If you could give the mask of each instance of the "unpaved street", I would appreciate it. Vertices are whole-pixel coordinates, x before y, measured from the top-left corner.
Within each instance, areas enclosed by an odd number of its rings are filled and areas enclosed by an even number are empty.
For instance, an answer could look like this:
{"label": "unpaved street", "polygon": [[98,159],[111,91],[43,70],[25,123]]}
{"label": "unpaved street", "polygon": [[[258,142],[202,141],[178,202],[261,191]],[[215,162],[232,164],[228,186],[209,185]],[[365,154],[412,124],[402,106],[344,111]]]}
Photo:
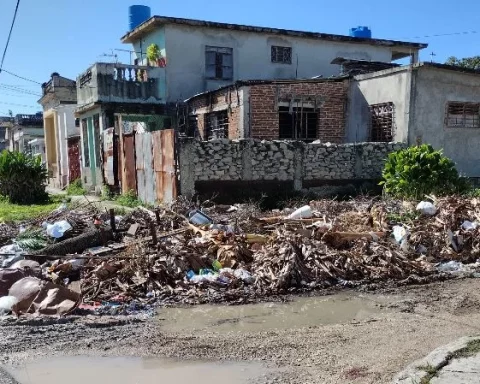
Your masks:
{"label": "unpaved street", "polygon": [[47,357],[71,355],[92,356],[127,356],[172,358],[184,360],[233,361],[261,361],[267,369],[255,381],[290,383],[388,383],[395,373],[412,361],[426,355],[433,349],[462,336],[479,334],[480,314],[480,279],[466,279],[395,289],[380,293],[368,294],[357,292],[352,293],[353,298],[360,296],[370,303],[376,310],[360,319],[340,320],[336,323],[303,326],[286,329],[275,328],[262,330],[250,329],[229,332],[222,328],[198,330],[198,328],[175,330],[165,324],[161,309],[156,317],[146,320],[106,317],[100,318],[88,317],[57,320],[5,320],[0,328],[1,363],[9,370],[20,367],[27,362],[37,361]]}

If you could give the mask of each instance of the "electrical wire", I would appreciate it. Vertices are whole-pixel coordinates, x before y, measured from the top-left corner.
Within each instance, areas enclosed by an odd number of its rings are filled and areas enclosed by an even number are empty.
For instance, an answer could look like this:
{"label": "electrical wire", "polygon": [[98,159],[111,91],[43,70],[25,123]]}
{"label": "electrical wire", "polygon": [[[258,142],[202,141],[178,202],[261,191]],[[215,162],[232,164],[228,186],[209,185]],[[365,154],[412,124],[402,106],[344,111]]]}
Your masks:
{"label": "electrical wire", "polygon": [[403,39],[419,39],[426,38],[441,37],[452,36],[461,35],[476,34],[480,32],[472,30],[470,31],[456,32],[448,33],[436,34],[420,36],[416,36],[400,37],[394,39],[394,40]]}
{"label": "electrical wire", "polygon": [[20,0],[17,0],[16,8],[15,9],[12,22],[9,33],[7,39],[6,45],[4,50],[0,64],[0,74],[2,71],[5,58],[8,48],[11,38],[12,33],[15,23],[17,15],[20,2]]}
{"label": "electrical wire", "polygon": [[4,84],[0,84],[0,89],[6,90],[19,93],[28,95],[37,96],[41,97],[42,95],[39,93],[21,88],[12,86],[9,86]]}
{"label": "electrical wire", "polygon": [[42,83],[36,81],[22,76],[16,74],[11,72],[4,69],[3,68],[0,72],[4,72],[10,75],[26,81],[34,83],[40,85],[42,85]]}

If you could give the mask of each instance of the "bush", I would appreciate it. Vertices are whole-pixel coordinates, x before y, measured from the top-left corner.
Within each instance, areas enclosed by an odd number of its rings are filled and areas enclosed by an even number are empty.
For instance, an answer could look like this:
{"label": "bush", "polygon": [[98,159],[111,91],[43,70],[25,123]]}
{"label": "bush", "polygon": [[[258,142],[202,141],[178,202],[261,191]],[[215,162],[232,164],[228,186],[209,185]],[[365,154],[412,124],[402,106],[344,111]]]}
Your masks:
{"label": "bush", "polygon": [[67,195],[83,195],[87,192],[86,191],[83,187],[83,185],[81,179],[79,178],[70,183],[66,189]]}
{"label": "bush", "polygon": [[30,204],[44,202],[48,200],[48,196],[45,190],[47,178],[47,170],[40,157],[28,155],[18,152],[3,151],[0,155],[0,194],[8,198],[11,203],[24,204]]}
{"label": "bush", "polygon": [[128,207],[133,208],[137,207],[143,204],[139,201],[134,191],[132,190],[131,190],[126,193],[119,195],[115,200],[117,204]]}
{"label": "bush", "polygon": [[425,144],[420,146],[412,147],[390,153],[387,160],[382,173],[383,179],[381,183],[384,187],[384,191],[392,197],[422,199],[425,195],[432,194],[440,196],[463,192],[468,188],[468,183],[460,177],[455,167],[455,163],[450,159],[444,156],[441,150],[434,150],[432,146]]}

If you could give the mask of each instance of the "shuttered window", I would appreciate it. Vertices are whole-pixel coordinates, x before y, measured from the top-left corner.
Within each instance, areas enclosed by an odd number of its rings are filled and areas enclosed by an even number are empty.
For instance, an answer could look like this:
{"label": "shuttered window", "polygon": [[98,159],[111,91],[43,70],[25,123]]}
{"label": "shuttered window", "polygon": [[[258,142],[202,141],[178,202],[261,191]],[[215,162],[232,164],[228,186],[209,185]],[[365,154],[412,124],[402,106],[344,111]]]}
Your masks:
{"label": "shuttered window", "polygon": [[480,103],[451,102],[447,103],[446,118],[446,126],[452,128],[480,128]]}

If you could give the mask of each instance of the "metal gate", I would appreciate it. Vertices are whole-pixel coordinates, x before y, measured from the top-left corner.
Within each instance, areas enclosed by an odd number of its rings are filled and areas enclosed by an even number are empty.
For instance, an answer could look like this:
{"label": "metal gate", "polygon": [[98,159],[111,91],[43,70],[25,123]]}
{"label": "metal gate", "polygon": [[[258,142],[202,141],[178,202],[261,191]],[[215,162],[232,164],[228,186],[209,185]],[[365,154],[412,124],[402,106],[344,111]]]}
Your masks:
{"label": "metal gate", "polygon": [[165,130],[153,132],[153,148],[154,166],[156,185],[156,199],[161,202],[168,203],[172,202],[176,199],[177,195],[176,164],[175,163],[175,133],[173,129]]}
{"label": "metal gate", "polygon": [[80,155],[80,151],[79,140],[81,139],[77,138],[72,138],[68,139],[68,155],[69,177],[69,182],[72,182],[76,180],[81,178]]}
{"label": "metal gate", "polygon": [[127,193],[130,191],[137,191],[136,175],[135,156],[135,137],[132,133],[131,135],[123,135],[123,158],[121,162],[123,167],[122,188],[122,193]]}

